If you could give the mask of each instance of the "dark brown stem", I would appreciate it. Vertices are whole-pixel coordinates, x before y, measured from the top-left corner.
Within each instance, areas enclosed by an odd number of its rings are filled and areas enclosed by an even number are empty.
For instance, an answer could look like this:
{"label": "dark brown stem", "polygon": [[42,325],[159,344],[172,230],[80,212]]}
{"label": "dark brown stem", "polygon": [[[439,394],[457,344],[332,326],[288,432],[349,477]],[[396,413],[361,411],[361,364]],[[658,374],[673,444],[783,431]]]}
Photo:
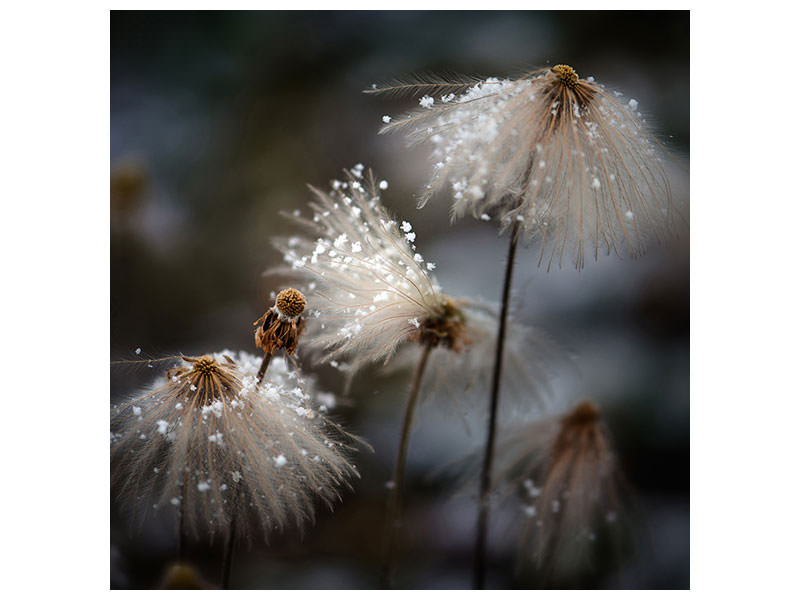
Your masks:
{"label": "dark brown stem", "polygon": [[261,382],[267,370],[270,363],[272,357],[272,353],[266,353],[264,357],[258,371],[256,379],[258,384]]}
{"label": "dark brown stem", "polygon": [[224,552],[222,582],[222,589],[230,589],[230,576],[231,572],[234,546],[236,531],[236,513],[234,512],[231,518],[230,528]]}
{"label": "dark brown stem", "polygon": [[187,540],[185,518],[185,507],[184,509],[186,493],[186,478],[185,475],[182,482],[180,502],[178,508],[178,544],[177,553],[179,562],[184,562],[187,544]]}
{"label": "dark brown stem", "polygon": [[381,588],[386,589],[390,588],[392,566],[395,550],[397,534],[401,524],[402,516],[402,499],[406,461],[414,413],[418,399],[424,372],[433,346],[426,343],[413,376],[411,389],[407,403],[400,442],[387,506],[386,529],[386,545],[380,579]]}
{"label": "dark brown stem", "polygon": [[485,585],[486,549],[493,460],[494,454],[496,422],[502,366],[505,335],[514,259],[517,245],[520,222],[515,220],[511,233],[510,238],[502,297],[501,310],[499,318],[497,340],[491,388],[488,431],[480,482],[479,508],[474,551],[473,578],[473,589],[483,589]]}

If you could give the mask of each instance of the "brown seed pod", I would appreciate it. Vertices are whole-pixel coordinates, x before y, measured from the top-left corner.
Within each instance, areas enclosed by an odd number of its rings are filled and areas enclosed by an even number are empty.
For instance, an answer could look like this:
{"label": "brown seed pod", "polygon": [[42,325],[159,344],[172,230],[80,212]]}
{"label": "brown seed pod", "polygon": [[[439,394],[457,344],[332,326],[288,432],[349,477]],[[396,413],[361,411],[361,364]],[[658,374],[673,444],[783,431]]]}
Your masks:
{"label": "brown seed pod", "polygon": [[306,304],[305,296],[300,292],[293,288],[287,288],[277,294],[275,306],[283,315],[294,318],[300,316],[304,311]]}
{"label": "brown seed pod", "polygon": [[301,315],[305,308],[306,302],[305,297],[297,289],[287,288],[278,293],[275,305],[272,307],[253,324],[256,328],[254,334],[256,345],[269,355],[282,348],[289,354],[294,354],[297,348],[299,337],[304,327],[304,321]]}

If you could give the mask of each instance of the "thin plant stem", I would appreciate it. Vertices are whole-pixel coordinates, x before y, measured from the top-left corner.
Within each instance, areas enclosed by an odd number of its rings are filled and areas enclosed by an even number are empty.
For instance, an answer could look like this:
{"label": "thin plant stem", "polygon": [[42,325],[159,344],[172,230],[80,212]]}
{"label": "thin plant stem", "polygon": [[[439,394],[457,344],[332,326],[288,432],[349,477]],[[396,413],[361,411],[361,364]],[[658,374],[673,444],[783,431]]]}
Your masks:
{"label": "thin plant stem", "polygon": [[257,383],[260,384],[267,370],[270,363],[272,357],[272,353],[267,353],[264,357],[261,364],[256,377]]}
{"label": "thin plant stem", "polygon": [[406,461],[412,427],[413,418],[420,391],[423,375],[433,346],[426,343],[414,373],[404,418],[402,432],[387,506],[386,529],[386,545],[380,578],[381,588],[386,589],[390,588],[392,566],[396,545],[397,534],[401,524],[402,514],[402,499]]}
{"label": "thin plant stem", "polygon": [[491,390],[487,439],[480,480],[479,508],[474,551],[473,578],[473,589],[483,589],[485,585],[486,546],[495,440],[497,411],[498,405],[506,325],[514,261],[518,239],[518,234],[520,222],[516,219],[511,232],[502,295],[501,311],[499,318],[497,340]]}
{"label": "thin plant stem", "polygon": [[181,487],[182,497],[178,509],[178,544],[177,553],[179,562],[184,562],[187,544],[184,503],[185,495],[185,487],[186,479],[184,475]]}
{"label": "thin plant stem", "polygon": [[230,575],[231,573],[237,522],[235,511],[231,518],[230,528],[224,552],[222,582],[222,589],[230,589]]}

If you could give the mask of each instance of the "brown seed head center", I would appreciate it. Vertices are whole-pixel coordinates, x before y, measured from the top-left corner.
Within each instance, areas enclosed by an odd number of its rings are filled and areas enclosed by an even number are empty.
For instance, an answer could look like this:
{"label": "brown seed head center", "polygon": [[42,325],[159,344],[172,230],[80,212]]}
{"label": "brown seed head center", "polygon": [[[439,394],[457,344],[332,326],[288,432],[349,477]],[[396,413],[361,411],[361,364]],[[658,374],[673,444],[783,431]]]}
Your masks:
{"label": "brown seed head center", "polygon": [[415,343],[428,344],[432,346],[442,346],[458,352],[473,341],[467,338],[467,332],[464,315],[449,298],[442,303],[440,312],[425,319],[415,331],[409,336],[408,340]]}
{"label": "brown seed head center", "polygon": [[282,314],[292,318],[297,317],[303,313],[306,305],[306,300],[303,294],[294,288],[287,288],[278,293],[276,299],[276,307]]}
{"label": "brown seed head center", "polygon": [[209,356],[203,356],[196,360],[193,365],[193,371],[195,371],[202,376],[207,376],[218,375],[220,372],[220,368],[216,360]]}
{"label": "brown seed head center", "polygon": [[559,64],[552,68],[552,72],[556,74],[560,79],[562,84],[572,89],[575,87],[579,79],[577,74],[571,66],[563,64]]}
{"label": "brown seed head center", "polygon": [[583,401],[574,408],[563,420],[564,424],[567,424],[575,426],[590,425],[600,421],[600,411],[596,404],[590,401]]}

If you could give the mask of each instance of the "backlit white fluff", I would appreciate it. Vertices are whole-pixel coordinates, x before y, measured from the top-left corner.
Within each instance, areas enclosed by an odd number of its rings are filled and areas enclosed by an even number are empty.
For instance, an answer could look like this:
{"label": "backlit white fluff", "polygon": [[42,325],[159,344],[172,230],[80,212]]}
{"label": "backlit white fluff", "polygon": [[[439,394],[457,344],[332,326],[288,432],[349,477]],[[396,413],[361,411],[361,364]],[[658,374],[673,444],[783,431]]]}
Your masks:
{"label": "backlit white fluff", "polygon": [[257,387],[255,377],[261,360],[249,354],[224,352],[197,358],[184,358],[179,366],[137,398],[112,409],[112,483],[117,495],[133,512],[145,514],[151,508],[182,511],[186,530],[195,533],[227,533],[234,516],[237,520],[236,534],[245,536],[261,529],[264,536],[293,522],[299,525],[313,516],[317,497],[330,505],[339,495],[339,488],[358,472],[348,459],[348,444],[354,440],[323,415],[331,403],[329,395],[315,392],[312,379],[299,380],[296,372],[287,368],[285,357],[273,357],[266,379]]}
{"label": "backlit white fluff", "polygon": [[626,102],[589,78],[581,79],[565,64],[536,71],[516,80],[490,78],[479,82],[417,84],[390,86],[368,92],[409,91],[437,93],[408,117],[392,120],[381,129],[381,133],[405,129],[411,142],[429,142],[432,146],[433,175],[421,199],[422,205],[439,189],[452,195],[454,218],[468,212],[477,218],[498,218],[503,229],[518,221],[522,234],[541,240],[540,262],[560,264],[566,252],[580,269],[587,249],[597,258],[598,252],[625,249],[636,255],[643,251],[649,238],[660,238],[683,221],[678,202],[674,201],[663,163],[663,150],[649,132],[634,99]]}
{"label": "backlit white fluff", "polygon": [[313,215],[312,219],[293,218],[308,230],[308,235],[276,240],[275,244],[294,273],[306,282],[299,286],[307,295],[310,314],[306,344],[324,351],[324,361],[349,361],[352,373],[368,362],[388,359],[402,341],[419,338],[427,332],[427,324],[436,321],[458,320],[459,315],[451,300],[443,294],[432,273],[436,265],[425,261],[415,247],[416,235],[410,223],[392,219],[382,205],[377,185],[371,173],[364,177],[361,165],[350,171],[347,181],[334,181],[331,191],[327,192],[311,187],[315,200],[311,205]]}
{"label": "backlit white fluff", "polygon": [[[463,313],[465,326],[465,348],[460,352],[450,352],[445,349],[435,348],[423,381],[423,388],[428,394],[439,396],[442,392],[457,403],[462,410],[469,407],[461,403],[465,397],[483,402],[491,380],[497,336],[497,312],[493,306],[469,300],[460,299],[456,301]],[[547,405],[550,398],[549,382],[557,365],[566,358],[566,354],[558,345],[539,329],[526,326],[512,318],[506,336],[503,375],[503,388],[513,405],[509,418],[518,418],[520,412],[538,414]],[[419,351],[411,346],[402,348],[386,370],[392,372],[402,369],[412,370],[419,359]]]}

